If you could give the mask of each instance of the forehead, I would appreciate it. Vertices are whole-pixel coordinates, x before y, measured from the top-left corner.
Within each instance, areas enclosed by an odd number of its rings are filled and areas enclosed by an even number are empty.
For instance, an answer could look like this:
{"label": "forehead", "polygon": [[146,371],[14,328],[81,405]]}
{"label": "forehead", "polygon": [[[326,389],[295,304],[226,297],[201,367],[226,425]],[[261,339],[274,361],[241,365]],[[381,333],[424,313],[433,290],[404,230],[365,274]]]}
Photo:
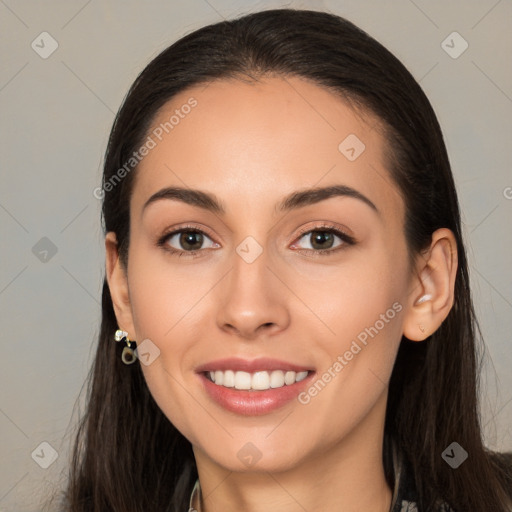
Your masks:
{"label": "forehead", "polygon": [[234,80],[217,81],[187,89],[168,101],[157,114],[148,133],[155,145],[138,165],[132,199],[132,209],[141,211],[144,201],[159,189],[173,185],[210,191],[223,200],[229,213],[230,206],[235,210],[267,202],[272,205],[288,192],[309,187],[343,184],[355,188],[392,213],[401,210],[401,201],[384,165],[386,142],[377,119],[369,113],[357,112],[338,96],[320,86],[296,77],[274,77],[251,83]]}

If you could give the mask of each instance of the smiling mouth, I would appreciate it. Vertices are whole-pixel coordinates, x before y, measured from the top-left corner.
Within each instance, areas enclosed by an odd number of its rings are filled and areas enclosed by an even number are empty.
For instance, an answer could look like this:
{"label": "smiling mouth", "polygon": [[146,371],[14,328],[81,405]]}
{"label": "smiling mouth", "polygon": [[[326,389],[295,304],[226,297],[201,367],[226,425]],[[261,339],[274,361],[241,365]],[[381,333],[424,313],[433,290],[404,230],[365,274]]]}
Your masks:
{"label": "smiling mouth", "polygon": [[226,370],[226,371],[216,370],[218,371],[209,371],[203,372],[206,378],[217,385],[238,390],[255,391],[263,391],[271,389],[276,389],[292,385],[305,379],[311,371],[299,371],[301,372],[278,370],[270,371],[258,371],[250,373],[243,371]]}

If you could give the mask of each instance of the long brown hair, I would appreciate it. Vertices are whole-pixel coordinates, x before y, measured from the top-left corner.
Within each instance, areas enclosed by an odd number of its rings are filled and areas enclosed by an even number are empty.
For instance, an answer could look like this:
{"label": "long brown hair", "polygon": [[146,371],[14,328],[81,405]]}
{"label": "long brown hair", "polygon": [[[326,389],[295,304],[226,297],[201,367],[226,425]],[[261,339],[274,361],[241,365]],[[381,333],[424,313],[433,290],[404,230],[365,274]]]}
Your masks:
{"label": "long brown hair", "polygon": [[[389,485],[393,488],[407,460],[418,490],[420,511],[435,510],[440,499],[457,511],[512,511],[511,497],[512,477],[501,457],[486,450],[482,438],[477,399],[481,357],[480,335],[474,312],[456,192],[443,137],[434,112],[422,89],[402,64],[379,43],[344,18],[321,12],[284,9],[263,11],[201,28],[178,40],[149,63],[131,87],[115,119],[105,156],[103,183],[107,185],[144,141],[157,110],[178,93],[193,85],[230,78],[256,80],[266,75],[295,76],[310,80],[374,114],[384,125],[388,144],[387,167],[406,205],[405,236],[412,256],[429,246],[432,233],[441,226],[453,230],[459,250],[454,305],[443,325],[422,344],[402,340],[390,382],[383,451],[384,468]],[[117,326],[109,289],[104,279],[102,297],[102,319],[95,361],[88,380],[87,408],[77,431],[63,509],[70,512],[116,511],[121,512],[185,511],[197,471],[190,443],[163,414],[151,396],[138,363],[127,367],[121,360],[121,347],[112,339]],[[117,235],[121,260],[126,267],[129,250],[129,206],[136,166],[112,187],[105,187],[102,211],[105,232],[112,231]],[[455,440],[470,454],[468,460],[455,470],[442,459],[441,452]]]}

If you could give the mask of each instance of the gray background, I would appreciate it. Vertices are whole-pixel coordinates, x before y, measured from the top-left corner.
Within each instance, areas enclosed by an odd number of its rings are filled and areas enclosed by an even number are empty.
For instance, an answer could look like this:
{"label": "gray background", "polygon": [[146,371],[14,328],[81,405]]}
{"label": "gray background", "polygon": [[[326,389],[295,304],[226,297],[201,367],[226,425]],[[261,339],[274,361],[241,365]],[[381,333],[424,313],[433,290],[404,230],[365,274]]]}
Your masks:
{"label": "gray background", "polygon": [[[512,75],[510,64],[512,44],[512,4],[510,0],[436,1],[415,0],[298,2],[222,0],[177,2],[65,1],[31,2],[0,0],[0,52],[1,164],[0,217],[2,248],[0,274],[0,307],[2,336],[0,424],[1,432],[0,511],[41,511],[41,499],[65,478],[71,430],[76,420],[79,393],[92,360],[99,324],[99,302],[104,263],[104,250],[100,221],[100,203],[92,194],[100,182],[102,157],[113,118],[130,84],[148,61],[177,38],[201,26],[245,12],[281,6],[326,9],[348,18],[375,37],[400,58],[421,84],[437,112],[446,139],[461,202],[475,301],[486,344],[486,358],[482,376],[482,421],[487,445],[492,449],[512,450],[512,310],[511,231],[512,195],[511,151]],[[456,30],[470,46],[456,59],[443,50],[442,42]],[[46,30],[58,43],[58,49],[45,60],[30,46],[33,40],[46,52],[51,45],[37,36]],[[40,443],[48,442],[59,456],[46,470],[39,465],[51,462],[51,449]],[[452,52],[460,52],[462,39],[447,39]]]}

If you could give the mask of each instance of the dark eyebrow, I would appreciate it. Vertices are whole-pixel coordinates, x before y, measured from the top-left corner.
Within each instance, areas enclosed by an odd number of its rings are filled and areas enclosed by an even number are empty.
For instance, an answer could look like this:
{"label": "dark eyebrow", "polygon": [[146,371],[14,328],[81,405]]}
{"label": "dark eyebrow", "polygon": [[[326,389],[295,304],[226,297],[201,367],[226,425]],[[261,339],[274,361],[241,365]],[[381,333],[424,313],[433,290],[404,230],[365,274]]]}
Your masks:
{"label": "dark eyebrow", "polygon": [[[323,201],[332,197],[341,196],[351,197],[360,200],[370,207],[378,214],[380,214],[375,204],[362,194],[353,188],[343,185],[336,185],[327,187],[301,190],[294,192],[283,199],[276,207],[276,212],[285,212]],[[142,209],[143,212],[150,204],[163,199],[168,199],[181,201],[187,204],[207,210],[217,214],[223,215],[227,212],[222,203],[214,194],[198,190],[176,187],[168,187],[158,191],[149,198],[145,203]]]}
{"label": "dark eyebrow", "polygon": [[279,212],[285,212],[319,202],[337,196],[345,196],[357,199],[363,202],[371,208],[378,214],[381,214],[374,203],[365,196],[353,188],[343,185],[333,185],[328,187],[308,189],[296,191],[285,198],[275,209]]}
{"label": "dark eyebrow", "polygon": [[177,200],[185,203],[194,206],[222,215],[225,215],[225,209],[221,201],[213,194],[198,190],[178,187],[166,187],[153,194],[145,203],[142,209],[143,212],[150,204],[163,199]]}

